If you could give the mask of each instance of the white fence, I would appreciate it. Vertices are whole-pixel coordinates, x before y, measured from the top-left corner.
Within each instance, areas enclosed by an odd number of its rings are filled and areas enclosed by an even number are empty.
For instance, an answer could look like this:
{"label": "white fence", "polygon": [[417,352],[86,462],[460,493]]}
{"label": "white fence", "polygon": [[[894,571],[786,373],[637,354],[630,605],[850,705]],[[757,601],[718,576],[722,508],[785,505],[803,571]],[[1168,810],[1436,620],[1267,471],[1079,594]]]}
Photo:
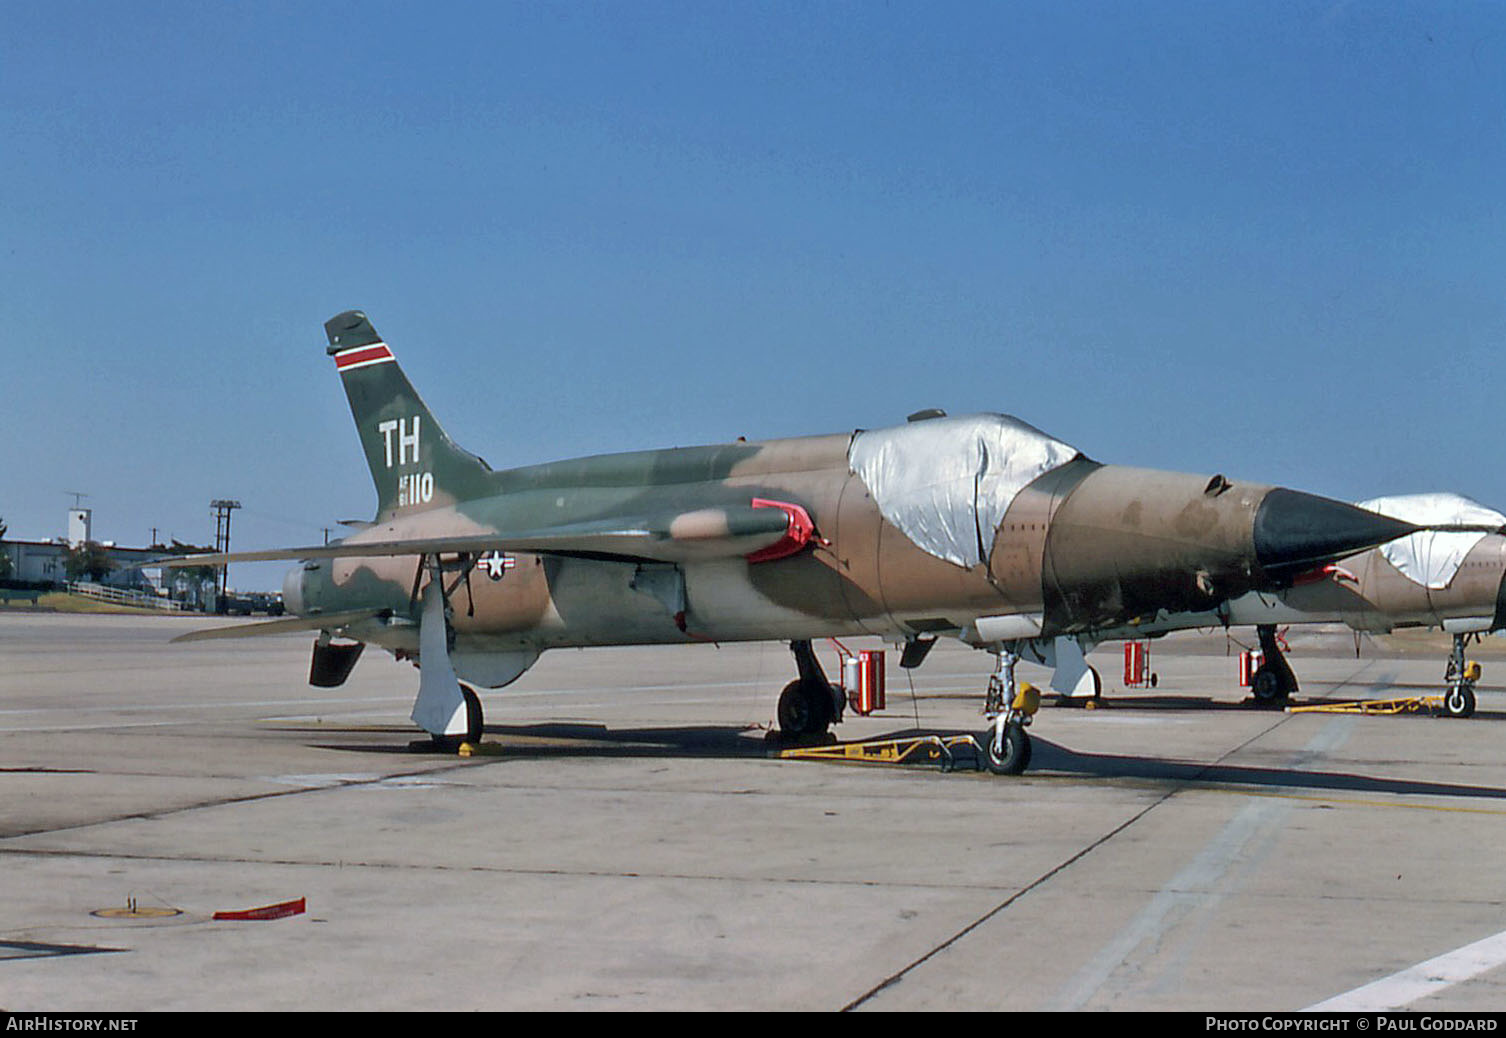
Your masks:
{"label": "white fence", "polygon": [[69,582],[67,586],[67,592],[101,601],[144,608],[154,608],[172,611],[186,611],[188,607],[184,603],[164,598],[148,592],[126,590],[90,582]]}

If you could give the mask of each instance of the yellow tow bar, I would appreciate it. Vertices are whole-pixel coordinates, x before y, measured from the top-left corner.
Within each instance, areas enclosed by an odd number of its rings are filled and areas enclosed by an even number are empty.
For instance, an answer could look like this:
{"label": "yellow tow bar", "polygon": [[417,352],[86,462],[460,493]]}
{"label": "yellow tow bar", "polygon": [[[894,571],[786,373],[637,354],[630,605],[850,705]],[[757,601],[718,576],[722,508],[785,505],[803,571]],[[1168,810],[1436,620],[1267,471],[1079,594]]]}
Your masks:
{"label": "yellow tow bar", "polygon": [[1441,695],[1424,696],[1349,702],[1287,707],[1285,711],[1291,713],[1312,712],[1378,715],[1391,715],[1429,711],[1445,711],[1445,697]]}
{"label": "yellow tow bar", "polygon": [[974,737],[966,734],[946,738],[933,734],[903,738],[870,740],[811,747],[799,747],[781,750],[777,755],[780,759],[804,759],[866,764],[900,764],[912,762],[912,758],[923,758],[917,762],[930,763],[939,762],[943,771],[952,771],[956,765],[953,748],[965,745],[971,749],[976,769],[983,770],[983,751]]}

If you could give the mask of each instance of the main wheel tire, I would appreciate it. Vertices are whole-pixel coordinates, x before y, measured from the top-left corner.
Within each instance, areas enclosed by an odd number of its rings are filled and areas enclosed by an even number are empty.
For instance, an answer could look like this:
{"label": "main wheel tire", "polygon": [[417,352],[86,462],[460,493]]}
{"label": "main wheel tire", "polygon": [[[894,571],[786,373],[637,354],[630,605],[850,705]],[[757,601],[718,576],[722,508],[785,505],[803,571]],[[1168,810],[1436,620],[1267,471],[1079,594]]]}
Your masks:
{"label": "main wheel tire", "polygon": [[1101,701],[1103,684],[1100,673],[1093,666],[1088,666],[1071,691],[1059,693],[1055,701],[1058,706],[1067,707],[1092,707]]}
{"label": "main wheel tire", "polygon": [[1476,706],[1476,699],[1473,686],[1467,682],[1461,682],[1449,688],[1444,697],[1445,710],[1450,717],[1467,718],[1474,714]]}
{"label": "main wheel tire", "polygon": [[1287,695],[1279,675],[1273,668],[1262,666],[1254,674],[1251,685],[1253,697],[1260,706],[1276,706],[1286,701]]}
{"label": "main wheel tire", "polygon": [[779,727],[784,734],[803,736],[816,735],[826,731],[834,714],[834,708],[827,694],[796,680],[786,685],[780,696],[777,711]]}
{"label": "main wheel tire", "polygon": [[980,741],[983,747],[987,765],[994,774],[1021,774],[1029,764],[1031,756],[1031,741],[1029,736],[1019,724],[1008,724],[1004,730],[1004,744],[1002,755],[994,749],[993,729],[985,732]]}
{"label": "main wheel tire", "polygon": [[437,749],[445,753],[456,753],[464,742],[474,745],[481,743],[484,732],[484,713],[479,697],[475,691],[462,683],[457,683],[467,710],[467,726],[465,734],[447,735],[433,735],[432,739]]}
{"label": "main wheel tire", "polygon": [[465,741],[474,744],[480,743],[484,733],[484,712],[478,695],[473,689],[461,683],[459,686],[467,708],[467,728]]}

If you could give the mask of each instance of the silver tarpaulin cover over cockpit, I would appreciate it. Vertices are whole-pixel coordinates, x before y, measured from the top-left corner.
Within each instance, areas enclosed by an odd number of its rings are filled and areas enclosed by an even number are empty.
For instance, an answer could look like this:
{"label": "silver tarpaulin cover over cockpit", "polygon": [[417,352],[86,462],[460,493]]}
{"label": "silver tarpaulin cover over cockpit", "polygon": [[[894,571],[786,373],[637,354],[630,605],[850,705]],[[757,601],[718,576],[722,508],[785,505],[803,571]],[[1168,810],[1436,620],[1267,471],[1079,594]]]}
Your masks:
{"label": "silver tarpaulin cover over cockpit", "polygon": [[856,433],[849,452],[850,469],[864,482],[884,518],[923,550],[959,566],[971,568],[986,560],[1008,507],[1020,490],[1039,476],[1074,459],[1080,452],[1023,422],[1004,415],[988,414],[921,420],[903,426]]}
{"label": "silver tarpaulin cover over cockpit", "polygon": [[[1381,546],[1382,555],[1404,575],[1415,582],[1436,590],[1449,585],[1468,554],[1487,533],[1474,531],[1462,532],[1423,530]],[[1377,498],[1356,503],[1360,507],[1418,525],[1453,525],[1506,526],[1506,515],[1459,495],[1451,493],[1430,493]]]}

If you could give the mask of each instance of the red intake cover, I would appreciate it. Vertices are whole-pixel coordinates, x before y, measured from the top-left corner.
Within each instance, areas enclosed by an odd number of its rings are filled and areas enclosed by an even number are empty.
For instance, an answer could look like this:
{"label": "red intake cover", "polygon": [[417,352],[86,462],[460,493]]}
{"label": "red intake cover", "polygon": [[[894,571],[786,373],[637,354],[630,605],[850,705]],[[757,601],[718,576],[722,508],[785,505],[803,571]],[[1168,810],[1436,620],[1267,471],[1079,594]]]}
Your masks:
{"label": "red intake cover", "polygon": [[789,519],[789,526],[784,536],[774,544],[746,556],[749,563],[766,562],[786,557],[802,550],[811,540],[815,531],[814,524],[805,509],[798,505],[766,499],[755,498],[750,502],[753,508],[776,508],[785,512]]}

